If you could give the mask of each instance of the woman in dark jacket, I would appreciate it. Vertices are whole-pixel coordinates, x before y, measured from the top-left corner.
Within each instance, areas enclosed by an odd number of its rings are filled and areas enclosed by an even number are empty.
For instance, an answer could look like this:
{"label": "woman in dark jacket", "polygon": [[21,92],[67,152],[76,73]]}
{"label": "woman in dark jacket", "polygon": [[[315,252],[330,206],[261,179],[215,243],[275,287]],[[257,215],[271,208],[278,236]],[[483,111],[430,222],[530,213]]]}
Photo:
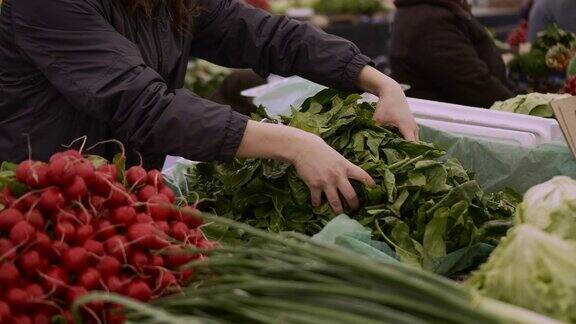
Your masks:
{"label": "woman in dark jacket", "polygon": [[[316,136],[284,126],[252,122],[229,108],[200,98],[182,88],[188,59],[191,55],[231,67],[253,69],[263,76],[272,73],[283,75],[297,74],[315,81],[344,89],[362,89],[380,95],[381,99],[374,117],[377,122],[395,124],[408,139],[416,139],[417,127],[398,84],[369,66],[370,61],[351,43],[323,33],[312,27],[280,16],[275,16],[233,0],[4,0],[0,15],[0,160],[21,161],[28,156],[25,133],[30,135],[33,159],[46,160],[64,144],[82,136],[88,136],[88,145],[112,138],[120,139],[130,152],[137,151],[144,155],[148,167],[160,167],[166,154],[182,156],[194,160],[229,160],[236,156],[291,160],[311,190],[313,203],[317,206],[324,192],[336,213],[342,211],[339,193],[353,206],[357,205],[357,198],[348,177],[371,184],[369,175],[346,160]],[[110,146],[99,146],[93,153],[109,157],[115,152]]]}
{"label": "woman in dark jacket", "polygon": [[479,107],[489,107],[496,101],[510,98],[514,95],[507,86],[506,68],[499,52],[487,31],[472,15],[469,6],[463,0],[396,0],[397,11],[393,26],[390,59],[393,78],[412,87],[406,95],[413,97]]}

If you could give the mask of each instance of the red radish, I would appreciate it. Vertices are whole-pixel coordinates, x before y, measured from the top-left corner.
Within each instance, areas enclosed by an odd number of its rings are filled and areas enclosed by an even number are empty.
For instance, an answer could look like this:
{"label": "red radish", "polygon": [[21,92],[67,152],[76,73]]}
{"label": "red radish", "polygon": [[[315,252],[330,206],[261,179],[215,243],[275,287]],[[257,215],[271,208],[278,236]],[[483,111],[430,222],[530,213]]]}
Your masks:
{"label": "red radish", "polygon": [[60,240],[65,240],[66,242],[70,242],[74,241],[76,236],[76,232],[75,228],[71,223],[63,221],[56,223],[55,230],[55,234],[57,239]]}
{"label": "red radish", "polygon": [[36,194],[31,192],[25,194],[13,202],[12,208],[14,208],[24,212],[28,211],[31,207],[35,206],[39,201],[40,197]]}
{"label": "red radish", "polygon": [[81,222],[83,224],[87,224],[91,222],[93,217],[93,215],[88,211],[84,209],[81,209],[76,212],[76,217],[80,223]]}
{"label": "red radish", "polygon": [[129,227],[127,235],[128,239],[135,242],[135,244],[142,248],[151,249],[159,249],[168,246],[169,242],[164,238],[164,234],[158,231],[158,230],[154,225],[146,223],[135,223]]}
{"label": "red radish", "polygon": [[133,252],[132,252],[129,259],[129,263],[133,266],[140,271],[142,271],[149,261],[147,256],[144,252],[140,251],[135,251]]}
{"label": "red radish", "polygon": [[88,259],[88,253],[85,248],[81,247],[73,247],[63,253],[62,258],[62,263],[66,268],[76,272],[81,271],[87,267]]}
{"label": "red radish", "polygon": [[42,283],[47,291],[59,291],[63,289],[65,284],[69,282],[69,277],[66,271],[62,267],[56,266],[52,266],[42,277],[43,280]]}
{"label": "red radish", "polygon": [[67,324],[73,324],[75,323],[74,318],[71,312],[69,311],[64,311],[62,314],[62,316]]}
{"label": "red radish", "polygon": [[78,244],[82,244],[89,239],[90,239],[94,232],[94,230],[93,226],[88,224],[89,225],[81,225],[77,227],[76,232],[75,240]]}
{"label": "red radish", "polygon": [[146,202],[155,195],[159,193],[158,192],[157,188],[151,185],[146,185],[138,191],[138,200],[142,202]]}
{"label": "red radish", "polygon": [[132,224],[136,221],[136,210],[132,207],[127,206],[123,206],[115,209],[112,213],[111,218],[112,222],[116,223],[117,224],[121,224],[126,226],[130,226]]}
{"label": "red radish", "polygon": [[118,274],[121,269],[122,265],[115,257],[109,256],[105,256],[100,259],[100,260],[97,266],[97,270],[100,272],[103,277],[107,277],[112,276]]}
{"label": "red radish", "polygon": [[24,289],[18,288],[10,288],[7,292],[5,296],[5,298],[6,302],[14,308],[18,310],[25,310],[28,305],[30,300],[30,296],[28,294]]}
{"label": "red radish", "polygon": [[32,165],[26,179],[25,183],[33,188],[44,188],[49,185],[48,172],[48,165],[41,163],[37,163]]}
{"label": "red radish", "polygon": [[163,233],[168,234],[170,231],[170,225],[165,221],[159,221],[155,222],[157,228]]}
{"label": "red radish", "polygon": [[55,160],[60,159],[65,157],[63,153],[64,152],[57,152],[53,154],[49,159],[49,161],[50,163],[54,161]]}
{"label": "red radish", "polygon": [[203,220],[199,211],[196,209],[190,206],[185,206],[187,207],[182,208],[182,214],[184,218],[185,223],[192,229],[196,229],[197,228],[203,224]]}
{"label": "red radish", "polygon": [[189,230],[188,226],[185,223],[181,222],[177,222],[172,225],[171,232],[172,237],[180,241],[186,241]]}
{"label": "red radish", "polygon": [[200,240],[197,242],[197,246],[199,249],[206,250],[211,250],[215,248],[215,244],[213,242],[206,240]]}
{"label": "red radish", "polygon": [[194,256],[186,252],[183,248],[179,246],[174,245],[166,249],[166,255],[165,260],[168,266],[173,269],[177,268],[193,260]]}
{"label": "red radish", "polygon": [[164,271],[159,275],[158,280],[157,287],[161,289],[165,289],[169,287],[179,286],[177,278],[170,272],[166,271]]}
{"label": "red radish", "polygon": [[8,262],[6,263],[0,264],[0,284],[9,287],[18,283],[18,280],[20,276],[18,269],[13,263]]}
{"label": "red radish", "polygon": [[108,202],[111,206],[119,206],[125,203],[127,199],[127,194],[126,190],[122,184],[118,183],[114,183],[112,189],[111,187],[110,196]]}
{"label": "red radish", "polygon": [[57,241],[53,243],[52,248],[55,253],[59,256],[60,256],[69,249],[69,245],[65,242],[61,241]]}
{"label": "red radish", "polygon": [[79,286],[73,286],[68,289],[68,291],[66,295],[66,299],[69,304],[71,304],[78,299],[88,294],[88,290],[86,288]]}
{"label": "red radish", "polygon": [[90,253],[97,256],[103,256],[104,254],[104,247],[103,243],[100,242],[95,240],[89,239],[84,242],[83,247]]}
{"label": "red radish", "polygon": [[95,195],[96,196],[91,196],[90,200],[90,204],[98,211],[102,210],[106,202],[106,199],[103,197]]}
{"label": "red radish", "polygon": [[14,323],[23,324],[33,324],[33,323],[29,316],[23,315],[18,315],[13,317],[13,321]]}
{"label": "red radish", "polygon": [[73,180],[75,175],[73,166],[73,162],[66,158],[51,158],[48,169],[48,177],[54,184],[59,185],[64,185],[69,184]]}
{"label": "red radish", "polygon": [[57,222],[62,222],[79,223],[79,221],[74,211],[70,209],[66,208],[61,210],[56,214],[55,218]]}
{"label": "red radish", "polygon": [[114,236],[117,234],[116,231],[115,226],[111,222],[107,220],[102,219],[98,221],[98,229],[96,237],[100,239],[105,240]]}
{"label": "red radish", "polygon": [[17,180],[22,183],[26,183],[26,182],[31,171],[31,169],[34,163],[34,161],[30,160],[25,160],[18,165],[15,172]]}
{"label": "red radish", "polygon": [[44,217],[42,215],[38,210],[34,209],[28,212],[25,217],[30,224],[35,228],[38,230],[43,230],[45,225]]}
{"label": "red radish", "polygon": [[157,267],[163,267],[164,265],[164,260],[162,256],[158,255],[152,255],[150,258],[150,266]]}
{"label": "red radish", "polygon": [[136,217],[136,222],[141,223],[153,223],[154,221],[150,215],[143,213],[138,213]]}
{"label": "red radish", "polygon": [[9,208],[0,212],[0,231],[9,231],[11,230],[13,226],[22,221],[25,219],[23,214],[18,210],[13,208]]}
{"label": "red radish", "polygon": [[6,239],[0,239],[0,262],[1,262],[5,259],[10,260],[14,259],[16,255],[16,249],[14,249],[14,245],[10,240]]}
{"label": "red radish", "polygon": [[83,158],[80,152],[76,150],[69,150],[62,152],[62,156],[72,158],[75,160],[77,159],[81,159]]}
{"label": "red radish", "polygon": [[34,283],[32,284],[27,285],[25,289],[29,296],[34,299],[41,299],[44,295],[44,291],[42,287],[39,285]]}
{"label": "red radish", "polygon": [[126,290],[126,295],[132,298],[145,302],[150,300],[152,296],[152,291],[147,283],[141,280],[135,280],[129,284]]}
{"label": "red radish", "polygon": [[100,283],[101,277],[100,272],[94,268],[88,268],[78,277],[77,284],[87,289],[88,290],[94,290],[100,287]]}
{"label": "red radish", "polygon": [[33,318],[33,323],[36,324],[50,324],[51,322],[50,318],[47,314],[39,313],[40,314],[36,314]]}
{"label": "red radish", "polygon": [[164,186],[164,181],[162,173],[160,171],[153,169],[155,170],[150,170],[147,175],[147,180],[148,184],[153,186],[158,189],[162,189]]}
{"label": "red radish", "polygon": [[127,182],[131,185],[138,185],[143,184],[146,182],[147,178],[147,173],[144,168],[143,168],[139,166],[134,166],[130,168],[125,172]]}
{"label": "red radish", "polygon": [[31,250],[23,254],[20,258],[20,265],[21,269],[24,273],[30,277],[32,277],[36,275],[38,271],[43,272],[47,266],[46,259],[41,257],[39,253],[35,250]]}
{"label": "red radish", "polygon": [[28,242],[34,239],[36,231],[35,231],[34,227],[30,225],[27,221],[21,221],[12,227],[10,234],[10,239],[14,245],[16,245]]}
{"label": "red radish", "polygon": [[93,166],[88,160],[83,159],[74,164],[74,169],[76,174],[83,179],[87,186],[89,186],[94,182],[95,178],[95,170]]}
{"label": "red radish", "polygon": [[113,182],[111,176],[105,174],[97,171],[96,173],[95,171],[95,178],[93,184],[92,183],[93,192],[99,195],[104,196],[106,197],[110,195],[111,189],[109,182]]}
{"label": "red radish", "polygon": [[53,243],[50,237],[46,234],[43,232],[40,231],[36,232],[36,239],[34,247],[36,249],[41,253],[48,253],[51,251],[52,247],[52,243]]}
{"label": "red radish", "polygon": [[85,182],[84,179],[79,176],[75,176],[72,182],[64,188],[64,193],[67,199],[72,200],[76,200],[78,201],[82,199],[87,193],[87,187]]}
{"label": "red radish", "polygon": [[180,273],[181,279],[182,282],[186,283],[190,282],[189,281],[193,276],[193,270],[189,269],[188,269],[186,270],[185,270]]}
{"label": "red radish", "polygon": [[39,204],[41,208],[47,211],[54,211],[59,209],[63,207],[66,201],[60,190],[54,187],[50,187],[41,194]]}
{"label": "red radish", "polygon": [[121,294],[124,292],[125,285],[124,284],[118,277],[114,276],[109,276],[111,277],[106,278],[105,282],[106,288],[107,288],[109,292]]}
{"label": "red radish", "polygon": [[0,301],[0,323],[7,322],[5,323],[10,323],[10,321],[12,318],[12,313],[10,308],[8,304],[3,301]]}
{"label": "red radish", "polygon": [[165,196],[169,199],[170,203],[174,203],[175,201],[175,195],[173,191],[168,187],[162,187],[164,188],[160,189],[159,193]]}
{"label": "red radish", "polygon": [[116,235],[106,240],[104,244],[106,252],[111,255],[118,259],[122,260],[126,260],[127,256],[129,253],[129,248],[127,245],[127,241],[124,236]]}
{"label": "red radish", "polygon": [[148,202],[148,207],[151,215],[155,220],[160,221],[165,221],[169,219],[172,210],[170,201],[165,195],[159,194],[150,198]]}
{"label": "red radish", "polygon": [[96,170],[99,172],[105,175],[113,182],[119,180],[118,177],[117,169],[114,165],[110,164],[106,164],[101,166]]}

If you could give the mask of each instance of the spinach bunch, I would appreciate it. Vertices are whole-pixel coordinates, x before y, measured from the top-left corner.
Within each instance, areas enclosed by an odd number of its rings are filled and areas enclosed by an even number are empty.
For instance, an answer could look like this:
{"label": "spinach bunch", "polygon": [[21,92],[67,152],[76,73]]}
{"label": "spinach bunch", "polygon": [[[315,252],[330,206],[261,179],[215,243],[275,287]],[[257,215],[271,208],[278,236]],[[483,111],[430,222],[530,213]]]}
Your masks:
{"label": "spinach bunch", "polygon": [[[406,141],[392,128],[377,126],[372,119],[374,105],[367,103],[359,103],[360,95],[346,96],[333,90],[326,90],[304,102],[300,110],[293,110],[291,115],[276,120],[269,117],[262,107],[252,117],[258,121],[280,122],[319,135],[336,150],[352,162],[366,170],[375,180],[378,185],[369,188],[357,183],[353,183],[361,201],[361,209],[349,212],[350,216],[372,229],[376,238],[384,240],[392,246],[401,261],[431,269],[435,260],[444,257],[450,252],[482,242],[493,243],[506,233],[509,218],[513,215],[517,198],[513,193],[503,192],[490,195],[485,194],[471,175],[454,159],[442,160],[445,152],[434,144]],[[335,216],[326,202],[319,208],[311,207],[309,190],[290,164],[271,160],[247,159],[226,163],[202,163],[191,168],[188,183],[191,201],[199,202],[199,208],[273,232],[294,231],[313,235]]]}

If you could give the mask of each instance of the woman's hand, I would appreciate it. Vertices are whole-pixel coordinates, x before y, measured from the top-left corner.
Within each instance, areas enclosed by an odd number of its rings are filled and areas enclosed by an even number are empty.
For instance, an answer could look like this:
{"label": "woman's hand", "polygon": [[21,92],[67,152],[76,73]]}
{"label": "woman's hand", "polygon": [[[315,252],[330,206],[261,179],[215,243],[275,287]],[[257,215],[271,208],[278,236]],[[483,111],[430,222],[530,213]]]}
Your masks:
{"label": "woman's hand", "polygon": [[340,195],[344,198],[349,206],[356,210],[359,206],[358,197],[351,184],[349,179],[355,179],[369,186],[374,185],[374,181],[368,173],[347,160],[323,141],[320,137],[297,129],[281,125],[261,123],[249,121],[240,147],[237,154],[238,157],[270,158],[288,161],[294,165],[299,175],[309,188],[311,193],[312,203],[315,207],[320,206],[323,192],[335,214],[342,214],[344,210]]}
{"label": "woman's hand", "polygon": [[398,83],[392,79],[370,66],[366,66],[360,73],[358,80],[358,86],[362,89],[371,93],[379,97],[380,99],[377,105],[374,117],[375,122],[380,125],[391,125],[397,127],[404,138],[411,141],[417,141],[419,136],[419,129],[417,124],[408,105],[407,100],[403,91]]}
{"label": "woman's hand", "polygon": [[299,146],[294,156],[293,163],[299,175],[309,187],[313,206],[317,207],[321,205],[322,193],[324,193],[334,213],[339,214],[344,213],[344,208],[340,196],[344,198],[349,206],[353,209],[359,208],[359,201],[357,195],[350,182],[349,179],[353,179],[370,186],[374,186],[374,181],[368,173],[359,167],[350,162],[328,145],[320,138],[311,134],[307,134],[302,140],[302,145]]}

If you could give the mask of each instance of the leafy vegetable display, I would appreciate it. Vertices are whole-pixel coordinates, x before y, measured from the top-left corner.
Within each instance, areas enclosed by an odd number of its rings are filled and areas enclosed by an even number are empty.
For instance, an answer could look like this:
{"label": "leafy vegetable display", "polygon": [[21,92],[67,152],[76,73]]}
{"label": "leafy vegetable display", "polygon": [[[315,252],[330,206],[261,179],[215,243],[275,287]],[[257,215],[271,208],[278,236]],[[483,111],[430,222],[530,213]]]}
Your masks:
{"label": "leafy vegetable display", "polygon": [[555,323],[550,319],[534,313],[470,293],[456,283],[396,262],[383,262],[363,257],[331,245],[322,244],[296,233],[273,234],[261,231],[244,224],[206,214],[206,223],[216,223],[247,233],[252,239],[250,244],[244,243],[203,252],[209,255],[208,259],[188,264],[203,280],[191,287],[183,289],[180,294],[156,300],[150,305],[145,305],[115,296],[99,294],[84,297],[76,303],[77,307],[85,303],[106,301],[120,304],[129,310],[128,316],[131,321],[144,324],[207,323],[351,323],[528,323],[537,324]]}
{"label": "leafy vegetable display", "polygon": [[[374,108],[370,103],[358,103],[359,95],[342,96],[331,90],[325,90],[304,103],[300,111],[293,111],[292,116],[282,118],[284,123],[319,135],[330,145],[348,159],[369,172],[377,182],[377,186],[370,188],[355,185],[363,207],[350,215],[371,229],[394,247],[398,258],[404,262],[428,269],[432,269],[434,261],[456,250],[469,247],[480,242],[495,242],[507,230],[507,224],[514,211],[514,196],[503,193],[487,196],[456,160],[441,161],[444,151],[431,144],[407,142],[391,129],[376,126],[372,120]],[[327,203],[316,209],[311,208],[308,188],[298,177],[293,167],[286,163],[261,160],[237,160],[228,164],[199,164],[191,169],[189,179],[190,201],[199,203],[199,208],[213,211],[218,214],[275,232],[295,231],[307,234],[315,234],[334,216]],[[255,119],[269,118],[261,108]]]}
{"label": "leafy vegetable display", "polygon": [[[138,300],[147,301],[167,294],[187,283],[193,275],[192,270],[181,270],[177,268],[192,260],[206,257],[200,254],[190,254],[185,249],[197,247],[210,249],[214,244],[205,239],[199,227],[203,220],[198,217],[188,217],[171,207],[176,195],[164,183],[161,173],[156,170],[147,171],[137,165],[124,171],[124,155],[118,155],[113,164],[94,156],[84,156],[77,150],[55,153],[48,163],[27,160],[17,165],[2,163],[0,177],[0,323],[72,323],[70,306],[77,299],[93,290],[107,291],[125,295]],[[86,323],[122,323],[125,319],[116,307],[106,307],[101,303],[91,303],[81,308]]]}
{"label": "leafy vegetable display", "polygon": [[496,299],[530,309],[566,322],[576,323],[576,190],[576,181],[565,177],[557,177],[550,181],[530,189],[526,194],[517,212],[516,226],[495,250],[486,263],[471,278],[469,284],[483,294]]}
{"label": "leafy vegetable display", "polygon": [[571,96],[568,94],[553,94],[531,93],[526,95],[519,95],[513,98],[503,101],[498,101],[489,109],[495,110],[542,117],[551,118],[554,116],[553,110],[551,106],[552,101],[565,98]]}

